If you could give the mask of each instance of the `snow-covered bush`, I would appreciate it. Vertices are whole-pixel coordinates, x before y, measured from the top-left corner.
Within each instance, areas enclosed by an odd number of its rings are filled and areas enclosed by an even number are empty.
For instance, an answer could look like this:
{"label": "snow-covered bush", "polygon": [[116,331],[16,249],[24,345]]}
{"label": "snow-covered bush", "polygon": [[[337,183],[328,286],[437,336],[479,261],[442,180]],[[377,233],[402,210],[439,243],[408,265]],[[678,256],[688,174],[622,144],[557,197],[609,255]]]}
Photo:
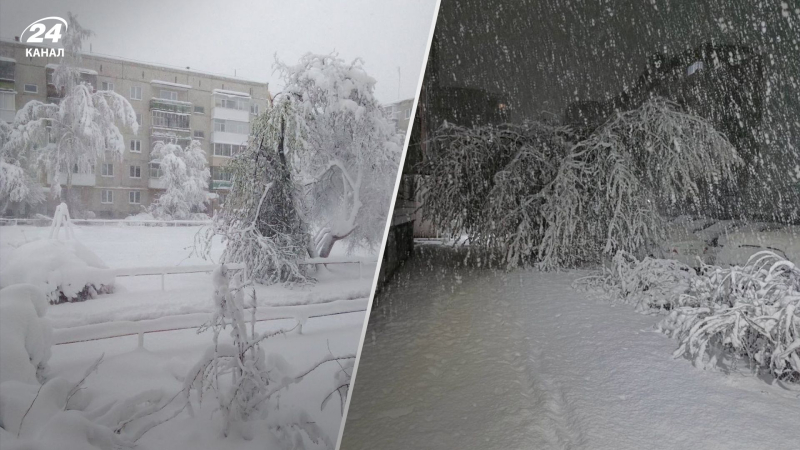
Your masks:
{"label": "snow-covered bush", "polygon": [[165,190],[157,196],[156,200],[149,207],[148,212],[158,219],[165,220],[187,220],[192,218],[194,213],[205,210],[210,176],[205,153],[199,141],[193,140],[184,148],[175,143],[156,142],[151,153],[151,164],[159,164],[165,186]]}
{"label": "snow-covered bush", "polygon": [[44,292],[36,286],[24,284],[18,284],[0,289],[0,384],[9,381],[35,384],[44,380],[48,360],[50,356],[51,338],[51,328],[49,322],[43,319],[47,308],[47,301]]}
{"label": "snow-covered bush", "polygon": [[[286,360],[278,354],[266,355],[260,344],[265,340],[291,332],[299,327],[300,322],[292,328],[262,333],[256,333],[256,297],[253,289],[250,304],[245,306],[245,283],[241,274],[235,277],[236,283],[231,287],[228,270],[223,265],[213,273],[215,311],[211,319],[198,332],[208,329],[213,330],[213,343],[198,362],[192,367],[184,380],[183,393],[188,410],[193,414],[193,394],[199,405],[210,390],[214,392],[223,421],[222,433],[225,437],[234,434],[250,440],[253,435],[252,426],[257,420],[275,431],[276,436],[285,440],[292,446],[302,442],[301,431],[313,442],[332,448],[332,442],[309,417],[306,411],[292,410],[278,401],[281,392],[290,386],[302,381],[304,377],[325,363],[337,361],[354,361],[355,355],[325,358],[302,372],[296,372]],[[231,343],[222,342],[220,338],[221,333],[228,330],[232,339]],[[349,375],[344,385],[337,385],[337,391],[349,385]]]}
{"label": "snow-covered bush", "polygon": [[539,252],[541,268],[571,267],[585,261],[599,261],[603,255],[614,255],[620,250],[642,257],[665,238],[663,214],[716,210],[719,206],[716,201],[719,188],[734,179],[734,168],[741,162],[736,150],[724,135],[719,132],[705,119],[682,112],[676,105],[663,99],[649,99],[639,109],[617,114],[588,137],[574,146],[561,163],[555,178],[543,191],[543,214],[547,223]]}
{"label": "snow-covered bush", "polygon": [[445,124],[436,133],[427,159],[421,170],[425,175],[420,181],[424,205],[423,214],[441,232],[457,238],[466,233],[471,244],[490,250],[499,250],[508,266],[530,263],[541,241],[543,229],[546,225],[542,212],[541,190],[554,179],[559,162],[569,148],[569,142],[573,137],[568,129],[534,122],[521,125],[488,126],[468,128]]}
{"label": "snow-covered bush", "polygon": [[604,266],[602,274],[581,278],[575,282],[575,287],[589,289],[600,289],[612,299],[635,304],[638,311],[647,312],[654,310],[670,310],[676,306],[684,304],[684,298],[697,277],[693,268],[674,260],[646,257],[640,261],[630,254],[620,251],[614,256],[610,269]]}
{"label": "snow-covered bush", "polygon": [[96,254],[76,240],[62,241],[55,239],[43,239],[24,244],[4,256],[8,260],[0,277],[0,289],[17,284],[31,284],[43,290],[50,304],[85,300],[101,293],[109,293],[113,291],[115,275]]}
{"label": "snow-covered bush", "polygon": [[704,276],[694,283],[684,303],[688,305],[675,308],[658,326],[662,331],[677,338],[680,344],[674,355],[690,357],[697,366],[735,365],[738,359],[742,358],[779,379],[800,382],[800,268],[795,264],[771,252],[759,252],[742,267],[720,268],[706,267]]}

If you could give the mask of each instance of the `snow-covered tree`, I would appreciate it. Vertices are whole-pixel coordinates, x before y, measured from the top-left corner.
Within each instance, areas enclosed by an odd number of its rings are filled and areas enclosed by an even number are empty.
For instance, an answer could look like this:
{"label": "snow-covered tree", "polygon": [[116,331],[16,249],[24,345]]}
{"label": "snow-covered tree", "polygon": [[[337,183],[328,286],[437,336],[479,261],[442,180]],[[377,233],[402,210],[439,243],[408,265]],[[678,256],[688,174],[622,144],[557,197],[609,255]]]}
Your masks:
{"label": "snow-covered tree", "polygon": [[530,121],[522,125],[505,124],[467,128],[446,124],[437,131],[422,169],[424,176],[422,180],[423,215],[435,225],[438,231],[456,237],[467,234],[470,244],[493,251],[498,251],[510,266],[526,261],[539,244],[545,223],[541,210],[543,200],[538,193],[554,178],[559,161],[567,151],[573,136],[568,129]]}
{"label": "snow-covered tree", "polygon": [[215,218],[214,225],[199,242],[202,252],[207,255],[214,235],[222,236],[226,245],[222,258],[223,263],[242,262],[246,264],[251,277],[258,282],[271,283],[283,281],[302,282],[306,280],[306,268],[298,264],[306,256],[310,240],[300,188],[293,177],[292,159],[288,157],[288,149],[302,145],[302,123],[298,123],[290,102],[277,101],[275,105],[254,121],[248,147],[232,158],[227,167],[232,175],[232,186],[224,205]]}
{"label": "snow-covered tree", "polygon": [[368,75],[359,58],[348,64],[334,55],[307,54],[295,65],[276,63],[277,70],[282,74],[285,85],[284,92],[276,98],[276,102],[290,102],[297,117],[292,121],[302,126],[304,139],[296,146],[288,148],[300,181],[303,186],[310,220],[318,229],[308,253],[313,257],[327,257],[336,242],[349,237],[351,246],[362,244],[373,246],[380,243],[389,209],[401,151],[394,125],[385,118],[374,95],[375,80]]}
{"label": "snow-covered tree", "polygon": [[[98,160],[109,158],[121,158],[125,148],[124,140],[117,123],[138,133],[135,112],[129,102],[122,96],[112,91],[99,91],[93,86],[82,80],[80,70],[82,44],[92,33],[80,25],[71,13],[63,40],[65,55],[53,73],[53,84],[62,96],[57,104],[31,101],[18,111],[1,151],[2,158],[5,164],[21,168],[24,174],[43,169],[52,181],[52,192],[54,196],[60,196],[62,183],[71,188],[73,173],[90,173]],[[13,169],[16,186],[27,185],[30,177],[22,177],[17,169]],[[16,197],[33,201],[38,197],[21,195],[24,191],[16,190]]]}
{"label": "snow-covered tree", "polygon": [[724,136],[707,120],[681,111],[676,104],[655,97],[633,111],[618,113],[584,140],[575,145],[561,163],[555,178],[543,191],[544,198],[543,211],[547,225],[539,250],[538,258],[544,268],[572,266],[585,261],[598,261],[604,255],[614,255],[620,250],[639,256],[651,250],[664,236],[664,215],[669,213],[719,210],[719,190],[734,178],[734,169],[741,161],[736,150]]}
{"label": "snow-covered tree", "polygon": [[734,169],[741,161],[731,143],[707,121],[682,111],[674,104],[661,99],[651,99],[635,110],[617,114],[582,140],[567,129],[539,123],[482,127],[470,129],[448,126],[438,130],[431,153],[423,168],[424,215],[441,231],[457,236],[467,233],[471,243],[499,254],[507,267],[540,263],[543,268],[572,266],[588,261],[596,262],[621,250],[639,256],[653,247],[664,235],[664,215],[682,213],[719,211],[719,190],[734,178]]}
{"label": "snow-covered tree", "polygon": [[157,142],[151,153],[151,163],[158,164],[162,173],[165,189],[150,206],[149,211],[156,218],[167,220],[185,220],[191,218],[192,214],[203,211],[207,202],[207,193],[210,174],[205,153],[199,141],[193,139],[185,148],[176,143]]}
{"label": "snow-covered tree", "polygon": [[[394,127],[383,116],[373,95],[375,81],[366,74],[359,60],[347,65],[335,56],[307,54],[294,66],[275,63],[285,80],[286,90],[276,95],[270,108],[254,122],[248,147],[232,159],[228,167],[232,174],[232,188],[212,230],[201,241],[201,251],[207,253],[212,234],[222,235],[227,242],[223,262],[245,262],[256,281],[265,282],[306,280],[306,269],[297,264],[307,257],[327,257],[337,241],[349,238],[351,245],[377,245],[381,240],[399,162],[400,149]],[[314,228],[319,229],[313,236],[309,235]]]}

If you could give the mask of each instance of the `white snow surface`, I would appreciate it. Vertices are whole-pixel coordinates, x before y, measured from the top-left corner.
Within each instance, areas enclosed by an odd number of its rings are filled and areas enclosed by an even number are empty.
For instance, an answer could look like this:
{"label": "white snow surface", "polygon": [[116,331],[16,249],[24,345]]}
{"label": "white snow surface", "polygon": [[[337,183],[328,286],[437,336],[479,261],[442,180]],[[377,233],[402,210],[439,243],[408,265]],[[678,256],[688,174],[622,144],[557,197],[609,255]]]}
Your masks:
{"label": "white snow surface", "polygon": [[800,388],[769,385],[745,371],[728,374],[697,369],[687,360],[671,358],[678,343],[653,330],[660,317],[637,314],[631,306],[611,304],[569,287],[573,281],[587,273],[582,271],[552,273],[521,270],[510,272],[460,267],[465,257],[441,246],[424,245],[375,302],[361,355],[341,446],[343,450],[424,448],[437,449],[535,448],[540,449],[667,449],[687,448],[720,449],[796,448],[800,408]]}
{"label": "white snow surface", "polygon": [[[210,274],[203,273],[168,275],[165,279],[166,290],[162,292],[160,276],[117,277],[114,294],[104,294],[84,302],[66,303],[51,307],[46,314],[55,330],[61,329],[101,325],[110,328],[114,323],[160,319],[180,316],[184,319],[175,319],[182,327],[187,319],[192,323],[198,322],[196,317],[185,317],[200,313],[210,313],[214,308],[208,297],[213,290]],[[75,237],[85,246],[90,249],[112,269],[134,267],[199,265],[216,263],[223,250],[223,245],[217,241],[212,249],[211,261],[191,255],[195,235],[202,227],[135,227],[113,226],[74,226]],[[358,278],[358,266],[354,264],[331,265],[317,276],[318,282],[307,286],[286,287],[281,285],[257,286],[259,306],[280,306],[303,305],[369,298],[376,262],[364,264],[362,276]],[[0,227],[0,272],[5,271],[9,261],[8,255],[24,242],[48,238],[49,228],[30,226]],[[334,247],[333,257],[343,255],[344,245]],[[70,332],[70,338],[79,338],[81,333]],[[374,260],[374,255],[355,255]],[[92,335],[97,331],[86,328],[87,334]],[[286,317],[285,312],[281,311],[281,317]]]}
{"label": "white snow surface", "polygon": [[[198,334],[196,327],[208,319],[213,306],[210,274],[181,274],[166,278],[166,291],[161,291],[160,276],[118,278],[117,291],[82,302],[48,306],[44,300],[30,302],[29,287],[14,286],[3,290],[0,299],[2,374],[0,399],[0,448],[49,449],[117,449],[116,436],[103,420],[93,420],[111,401],[120,407],[140,395],[170,398],[183,388],[184,377],[212,342],[211,331]],[[331,355],[348,355],[356,352],[375,264],[365,265],[361,279],[356,265],[333,266],[319,274],[317,283],[304,286],[257,286],[259,304],[257,332],[292,330],[269,339],[261,344],[267,354],[287,360],[286,370],[290,375],[303,373],[317,362]],[[216,400],[210,397],[190,415],[187,411],[148,432],[135,446],[142,450],[170,448],[199,450],[224,448],[241,449],[282,448],[286,446],[268,426],[284,421],[292,422],[292,411],[303,410],[331,441],[335,441],[341,422],[340,398],[335,394],[323,405],[324,398],[341,383],[341,365],[330,361],[304,377],[299,383],[282,391],[265,420],[256,419],[254,440],[223,438]],[[74,226],[75,237],[112,268],[208,264],[213,263],[189,255],[197,227]],[[9,254],[20,246],[47,243],[50,231],[47,227],[11,226],[0,228],[0,270],[8,270]],[[105,359],[65,408],[68,392],[102,354]],[[160,331],[145,335],[141,348],[135,335],[88,341],[82,340],[139,331]],[[40,391],[34,364],[46,360],[48,379]],[[49,327],[42,331],[42,339],[36,343],[36,321]],[[51,346],[44,338],[76,343]],[[17,439],[23,415],[33,402],[31,410]],[[305,438],[305,449],[323,448]],[[217,259],[223,248],[218,244],[210,255]],[[225,332],[221,344],[231,341]],[[5,321],[14,322],[13,330]],[[55,329],[50,337],[51,323]]]}

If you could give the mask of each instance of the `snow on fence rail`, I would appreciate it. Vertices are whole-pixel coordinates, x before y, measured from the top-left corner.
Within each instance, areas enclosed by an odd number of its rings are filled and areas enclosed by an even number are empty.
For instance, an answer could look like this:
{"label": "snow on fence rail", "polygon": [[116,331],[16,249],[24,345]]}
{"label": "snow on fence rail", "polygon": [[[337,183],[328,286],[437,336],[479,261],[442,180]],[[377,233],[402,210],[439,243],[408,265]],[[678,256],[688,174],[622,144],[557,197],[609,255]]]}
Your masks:
{"label": "snow on fence rail", "polygon": [[[161,290],[165,291],[165,276],[169,274],[207,273],[212,272],[221,266],[213,263],[212,265],[171,266],[152,267],[137,267],[114,269],[111,270],[115,277],[152,276],[159,275],[161,278]],[[246,270],[246,265],[242,263],[231,263],[225,265],[228,270]]]}
{"label": "snow on fence rail", "polygon": [[[71,223],[77,225],[102,226],[142,226],[165,227],[194,226],[210,225],[211,221],[195,220],[175,220],[169,221],[144,219],[140,220],[114,219],[77,219],[71,218]],[[51,226],[52,219],[43,217],[41,218],[0,218],[0,226],[30,225],[35,226]]]}
{"label": "snow on fence rail", "polygon": [[363,268],[363,264],[375,262],[378,260],[348,257],[312,258],[307,259],[298,263],[300,265],[314,265],[321,264],[325,265],[332,264],[358,264],[359,270],[359,279],[362,279]]}
{"label": "snow on fence rail", "polygon": [[[136,321],[120,321],[94,324],[53,330],[53,345],[60,345],[138,335],[140,348],[144,343],[144,334],[174,331],[199,328],[209,319],[209,313],[193,313],[174,316],[168,316],[155,319]],[[307,319],[361,312],[365,312],[369,298],[357,298],[355,299],[345,299],[322,303],[305,305],[259,307],[257,311],[257,322],[294,319],[303,322]]]}

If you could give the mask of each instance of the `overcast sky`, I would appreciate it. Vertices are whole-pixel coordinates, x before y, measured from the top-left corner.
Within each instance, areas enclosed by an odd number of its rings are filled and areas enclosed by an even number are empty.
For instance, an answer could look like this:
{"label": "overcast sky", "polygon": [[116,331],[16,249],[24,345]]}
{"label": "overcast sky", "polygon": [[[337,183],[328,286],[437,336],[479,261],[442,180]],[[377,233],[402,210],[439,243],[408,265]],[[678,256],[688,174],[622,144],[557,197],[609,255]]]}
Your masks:
{"label": "overcast sky", "polygon": [[272,69],[275,53],[284,62],[296,62],[305,52],[328,53],[335,51],[346,61],[361,57],[369,74],[377,80],[376,95],[383,104],[414,97],[437,0],[232,0],[228,1],[190,0],[0,0],[0,38],[12,41],[29,23],[47,16],[65,16],[69,10],[77,15],[80,23],[96,33],[90,40],[93,52],[97,53],[227,75],[253,80],[269,82],[271,92],[276,93],[282,86]]}

